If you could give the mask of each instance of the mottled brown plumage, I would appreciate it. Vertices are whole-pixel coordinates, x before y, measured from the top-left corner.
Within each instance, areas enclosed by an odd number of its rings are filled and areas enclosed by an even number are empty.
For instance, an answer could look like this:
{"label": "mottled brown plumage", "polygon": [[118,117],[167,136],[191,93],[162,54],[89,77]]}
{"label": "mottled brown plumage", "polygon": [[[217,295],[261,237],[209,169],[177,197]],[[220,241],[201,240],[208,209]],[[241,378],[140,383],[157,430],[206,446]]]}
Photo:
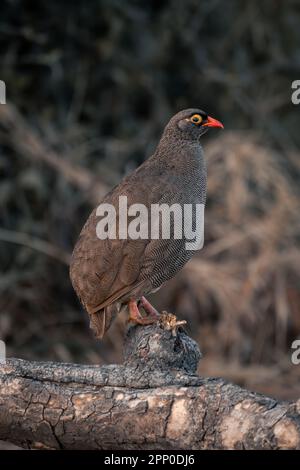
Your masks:
{"label": "mottled brown plumage", "polygon": [[[102,337],[121,308],[129,303],[129,308],[132,316],[138,312],[136,302],[142,299],[146,311],[154,315],[143,296],[157,289],[167,280],[174,276],[192,256],[194,251],[186,251],[185,239],[124,239],[111,239],[101,240],[97,237],[96,228],[99,218],[94,209],[83,228],[72,255],[70,275],[73,286],[90,317],[91,325],[98,337]],[[166,127],[155,153],[131,174],[123,179],[120,184],[107,194],[102,203],[109,203],[114,206],[118,216],[119,196],[127,196],[128,204],[141,203],[150,208],[151,204],[188,204],[205,203],[206,193],[206,169],[199,137],[210,127],[223,127],[218,121],[212,119],[204,112],[198,109],[189,109],[180,112],[173,117]],[[140,323],[149,323],[151,319],[138,321]],[[200,117],[196,123],[195,115]]]}

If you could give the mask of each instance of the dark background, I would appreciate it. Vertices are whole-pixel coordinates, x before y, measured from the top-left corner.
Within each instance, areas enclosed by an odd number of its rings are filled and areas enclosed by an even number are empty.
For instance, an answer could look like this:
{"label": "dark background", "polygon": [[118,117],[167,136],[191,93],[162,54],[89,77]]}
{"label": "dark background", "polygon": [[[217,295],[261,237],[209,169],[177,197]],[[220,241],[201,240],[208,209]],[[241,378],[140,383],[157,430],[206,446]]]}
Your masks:
{"label": "dark background", "polygon": [[6,342],[9,355],[23,358],[96,363],[121,361],[125,318],[119,318],[102,343],[96,342],[88,328],[87,316],[81,309],[68,278],[68,259],[80,230],[91,209],[106,191],[151,154],[168,119],[180,109],[199,106],[224,123],[224,133],[212,131],[203,139],[209,174],[205,248],[183,271],[152,298],[155,304],[188,320],[190,333],[200,342],[204,357],[199,370],[203,375],[220,375],[248,387],[277,397],[292,398],[300,395],[299,367],[291,363],[291,342],[300,335],[299,167],[299,108],[291,103],[291,82],[300,78],[300,8],[296,1],[267,0],[263,1],[130,1],[120,0],[79,2],[2,0],[0,24],[0,79],[7,83],[7,105],[0,105],[0,337]]}

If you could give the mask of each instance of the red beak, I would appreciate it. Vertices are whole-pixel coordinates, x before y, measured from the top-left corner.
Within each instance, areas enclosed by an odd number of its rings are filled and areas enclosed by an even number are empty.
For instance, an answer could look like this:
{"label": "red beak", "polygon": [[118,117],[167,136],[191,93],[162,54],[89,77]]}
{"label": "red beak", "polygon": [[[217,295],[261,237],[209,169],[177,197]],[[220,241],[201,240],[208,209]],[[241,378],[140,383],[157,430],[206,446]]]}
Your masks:
{"label": "red beak", "polygon": [[220,128],[224,129],[224,128],[223,124],[219,121],[209,116],[208,115],[207,122],[204,123],[203,126],[210,127]]}

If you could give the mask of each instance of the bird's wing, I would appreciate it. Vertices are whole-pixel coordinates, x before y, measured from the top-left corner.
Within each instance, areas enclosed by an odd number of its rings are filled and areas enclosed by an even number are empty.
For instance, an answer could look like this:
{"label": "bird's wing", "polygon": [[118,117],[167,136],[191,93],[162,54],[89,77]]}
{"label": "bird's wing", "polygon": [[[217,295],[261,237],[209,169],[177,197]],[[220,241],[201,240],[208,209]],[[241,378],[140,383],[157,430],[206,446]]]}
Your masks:
{"label": "bird's wing", "polygon": [[[89,313],[97,312],[133,291],[139,286],[149,284],[150,277],[156,251],[147,247],[156,240],[142,239],[133,240],[129,238],[123,240],[110,238],[103,240],[97,239],[96,226],[99,220],[95,209],[90,216],[83,229],[73,252],[70,272],[73,285],[83,304]],[[104,198],[103,203],[109,203],[114,205],[118,216],[119,195],[126,195],[128,199],[128,206],[134,203],[143,203],[147,208],[153,203],[160,203],[166,201],[171,201],[174,197],[174,181],[170,175],[154,174],[153,167],[151,170],[152,176],[150,180],[148,176],[149,169],[145,167],[143,172],[134,173],[124,180]],[[169,253],[166,251],[164,257]]]}

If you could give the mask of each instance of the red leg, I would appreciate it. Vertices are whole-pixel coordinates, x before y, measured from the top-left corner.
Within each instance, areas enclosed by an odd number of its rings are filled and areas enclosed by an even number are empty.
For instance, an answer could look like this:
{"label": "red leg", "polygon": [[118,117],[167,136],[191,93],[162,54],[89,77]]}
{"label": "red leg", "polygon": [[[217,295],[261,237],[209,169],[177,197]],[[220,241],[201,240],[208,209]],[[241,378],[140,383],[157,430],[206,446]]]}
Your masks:
{"label": "red leg", "polygon": [[147,314],[157,320],[160,318],[160,314],[159,313],[150,303],[144,296],[141,299],[140,303],[141,305],[144,309]]}
{"label": "red leg", "polygon": [[145,325],[154,324],[157,320],[157,318],[148,318],[150,317],[143,318],[138,308],[137,303],[135,300],[130,300],[128,304],[129,310],[129,316],[128,320],[136,324]]}

